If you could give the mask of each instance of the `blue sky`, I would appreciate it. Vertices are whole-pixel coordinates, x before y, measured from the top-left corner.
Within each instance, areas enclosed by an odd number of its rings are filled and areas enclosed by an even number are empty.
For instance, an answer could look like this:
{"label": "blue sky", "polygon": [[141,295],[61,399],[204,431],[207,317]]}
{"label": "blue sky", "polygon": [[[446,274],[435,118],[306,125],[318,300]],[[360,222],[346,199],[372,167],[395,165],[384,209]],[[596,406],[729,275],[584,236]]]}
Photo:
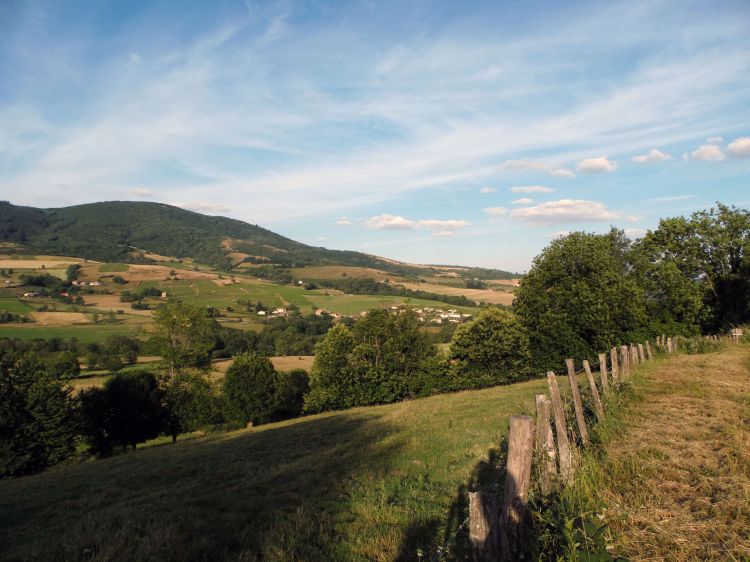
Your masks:
{"label": "blue sky", "polygon": [[412,262],[464,264],[522,270],[555,235],[572,230],[605,231],[613,224],[637,236],[666,216],[689,213],[718,201],[750,207],[750,4],[746,1],[506,2],[285,2],[33,1],[0,1],[0,197],[18,204],[51,207],[105,200],[151,200],[245,220],[310,244],[363,251]]}

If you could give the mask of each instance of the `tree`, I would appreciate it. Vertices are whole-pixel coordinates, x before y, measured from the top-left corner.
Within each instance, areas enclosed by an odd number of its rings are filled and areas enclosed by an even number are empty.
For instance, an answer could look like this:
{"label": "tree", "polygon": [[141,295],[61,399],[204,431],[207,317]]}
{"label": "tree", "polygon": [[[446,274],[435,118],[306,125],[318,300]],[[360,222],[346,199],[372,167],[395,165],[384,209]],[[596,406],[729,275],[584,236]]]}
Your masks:
{"label": "tree", "polygon": [[475,388],[512,382],[525,379],[530,375],[531,355],[528,332],[517,317],[510,311],[494,307],[483,310],[472,322],[461,325],[454,334],[450,348],[450,357],[454,364],[454,372],[461,382],[462,388]]}
{"label": "tree", "polygon": [[412,311],[402,311],[398,314],[392,314],[388,311],[375,309],[356,321],[350,329],[341,323],[334,326],[316,348],[315,359],[310,379],[310,391],[305,400],[305,411],[315,411],[395,401],[408,395],[414,378],[418,376],[425,360],[435,355],[435,348],[420,328],[419,320]]}
{"label": "tree", "polygon": [[135,449],[138,444],[158,436],[163,431],[165,424],[164,394],[155,376],[147,371],[134,371],[127,373],[117,374],[106,381],[103,388],[93,388],[81,393],[80,397],[83,422],[83,431],[91,446],[92,452],[101,456],[108,456],[116,446]]}
{"label": "tree", "polygon": [[14,362],[12,366],[0,365],[0,478],[34,473],[61,462],[71,456],[75,450],[77,427],[77,416],[76,403],[72,395],[72,390],[46,368],[43,362],[31,354],[26,354]]}
{"label": "tree", "polygon": [[[717,203],[717,207],[695,213],[689,218],[680,217],[661,220],[657,229],[647,235],[634,247],[641,260],[640,272],[652,291],[652,298],[663,315],[665,322],[685,322],[691,326],[700,323],[707,330],[723,329],[750,321],[750,211]],[[704,302],[702,307],[698,302],[700,296]]]}
{"label": "tree", "polygon": [[275,393],[274,404],[272,419],[276,421],[300,416],[303,412],[305,394],[309,391],[309,375],[302,369],[294,369],[288,372],[277,372],[276,375],[274,389]]}
{"label": "tree", "polygon": [[170,375],[174,375],[178,371],[184,368],[204,366],[210,362],[210,354],[215,337],[215,325],[213,320],[209,318],[204,308],[194,306],[178,301],[170,301],[159,306],[154,312],[155,328],[154,337],[158,343],[161,355],[168,366]]}
{"label": "tree", "polygon": [[513,309],[529,333],[534,367],[538,371],[560,369],[566,357],[595,358],[597,353],[623,342],[634,341],[647,334],[645,299],[642,288],[633,275],[627,258],[630,244],[623,232],[613,229],[607,235],[599,235],[577,232],[554,241],[535,258],[531,270],[521,281]]}
{"label": "tree", "polygon": [[164,381],[166,416],[165,432],[170,435],[175,443],[179,434],[197,430],[200,426],[219,422],[221,417],[218,399],[211,384],[201,372],[183,371]]}
{"label": "tree", "polygon": [[250,422],[257,423],[263,423],[269,421],[274,410],[276,389],[275,384],[276,372],[269,359],[253,353],[244,353],[237,357],[226,373],[223,385],[223,393],[225,405],[225,414],[227,419],[244,423]]}
{"label": "tree", "polygon": [[310,391],[305,398],[305,411],[312,412],[347,407],[354,404],[355,397],[356,383],[349,365],[348,357],[354,348],[354,338],[349,328],[343,324],[337,324],[329,330],[326,336],[316,347],[315,358],[310,377]]}

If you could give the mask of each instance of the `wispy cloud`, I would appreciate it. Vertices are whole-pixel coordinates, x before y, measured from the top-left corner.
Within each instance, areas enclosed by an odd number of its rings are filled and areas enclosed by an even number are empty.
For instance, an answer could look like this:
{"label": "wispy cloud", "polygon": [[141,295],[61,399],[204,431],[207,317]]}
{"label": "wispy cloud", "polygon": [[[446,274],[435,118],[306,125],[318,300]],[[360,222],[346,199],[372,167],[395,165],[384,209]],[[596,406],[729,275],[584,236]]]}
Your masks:
{"label": "wispy cloud", "polygon": [[435,235],[442,236],[446,236],[447,231],[453,233],[457,230],[469,226],[469,222],[464,220],[450,219],[446,220],[438,219],[430,219],[412,220],[401,216],[388,214],[383,214],[369,218],[365,221],[365,225],[368,229],[377,230],[411,230],[422,228],[433,230]]}
{"label": "wispy cloud", "polygon": [[528,186],[513,186],[509,188],[509,191],[513,193],[549,193],[554,192],[554,189],[546,186],[534,185]]}
{"label": "wispy cloud", "polygon": [[726,157],[719,146],[712,144],[708,144],[706,145],[702,145],[691,153],[690,156],[695,160],[711,161],[716,162],[724,160]]}
{"label": "wispy cloud", "polygon": [[511,202],[514,205],[526,205],[531,204],[535,201],[534,200],[530,198],[518,198],[520,199],[516,199]]}
{"label": "wispy cloud", "polygon": [[480,189],[480,193],[483,194],[489,194],[494,193],[498,190],[496,188],[490,187],[483,187]]}
{"label": "wispy cloud", "polygon": [[507,214],[508,210],[506,207],[487,207],[482,210],[487,214],[493,216],[502,216]]}
{"label": "wispy cloud", "polygon": [[645,202],[652,203],[661,203],[681,201],[693,199],[697,196],[691,194],[689,195],[663,196],[659,197],[645,199]]}
{"label": "wispy cloud", "polygon": [[741,137],[736,139],[729,144],[727,148],[727,153],[730,157],[735,158],[750,158],[750,137]]}

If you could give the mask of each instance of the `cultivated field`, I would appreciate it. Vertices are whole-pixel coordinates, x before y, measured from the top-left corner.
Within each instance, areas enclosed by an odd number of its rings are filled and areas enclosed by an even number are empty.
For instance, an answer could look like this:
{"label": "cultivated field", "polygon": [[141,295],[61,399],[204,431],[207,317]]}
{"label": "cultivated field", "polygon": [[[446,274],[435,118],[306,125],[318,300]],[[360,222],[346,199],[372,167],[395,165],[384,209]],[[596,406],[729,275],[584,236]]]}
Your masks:
{"label": "cultivated field", "polygon": [[85,314],[78,312],[35,312],[30,312],[30,316],[38,323],[42,325],[47,325],[62,326],[76,324],[86,324],[90,323],[90,319]]}
{"label": "cultivated field", "polygon": [[381,282],[387,279],[393,282],[403,280],[400,276],[384,272],[376,269],[363,267],[339,266],[318,266],[314,267],[295,268],[291,270],[295,279],[312,280],[338,280],[346,278],[370,278]]}
{"label": "cultivated field", "polygon": [[41,326],[34,324],[0,324],[0,337],[18,338],[24,340],[61,338],[65,340],[75,338],[84,343],[99,342],[111,335],[123,335],[133,337],[139,335],[142,330],[140,324],[130,323],[124,324],[99,324],[52,326]]}
{"label": "cultivated field", "polygon": [[513,292],[499,291],[488,289],[473,289],[454,287],[442,284],[424,283],[400,283],[400,285],[408,289],[415,290],[420,290],[442,295],[455,296],[464,296],[469,299],[476,301],[494,304],[511,305],[516,296]]}

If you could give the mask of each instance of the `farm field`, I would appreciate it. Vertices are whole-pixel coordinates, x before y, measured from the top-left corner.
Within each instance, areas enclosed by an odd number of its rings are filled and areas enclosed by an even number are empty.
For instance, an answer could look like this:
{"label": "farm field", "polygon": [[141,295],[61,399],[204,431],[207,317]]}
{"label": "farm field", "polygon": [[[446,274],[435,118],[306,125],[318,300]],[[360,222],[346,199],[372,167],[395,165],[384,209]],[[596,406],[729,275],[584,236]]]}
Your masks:
{"label": "farm field", "polygon": [[128,271],[128,265],[121,263],[107,263],[99,266],[98,271],[102,273],[119,272],[123,272]]}
{"label": "farm field", "polygon": [[71,338],[76,338],[80,341],[86,343],[102,341],[111,335],[137,336],[141,331],[140,324],[131,323],[127,324],[99,324],[55,326],[40,326],[32,324],[20,325],[16,324],[0,324],[0,337],[17,338],[23,340],[61,338],[67,340]]}
{"label": "farm field", "polygon": [[21,301],[14,297],[6,297],[2,296],[4,297],[0,297],[0,310],[4,310],[10,312],[18,314],[27,314],[34,309],[23,301]]}
{"label": "farm field", "polygon": [[393,282],[403,280],[403,278],[397,275],[391,274],[372,268],[344,266],[315,266],[313,267],[296,268],[292,269],[292,274],[295,279],[312,280],[338,280],[346,278],[371,278],[377,281],[384,281],[387,279]]}
{"label": "farm field", "polygon": [[442,295],[455,296],[464,296],[471,300],[494,304],[511,305],[516,295],[512,292],[487,289],[474,289],[454,287],[442,284],[424,283],[411,283],[405,282],[399,284],[407,289],[416,290],[420,290]]}
{"label": "farm field", "polygon": [[[289,371],[295,369],[303,369],[309,373],[312,368],[314,360],[314,356],[298,356],[278,356],[270,358],[274,368],[278,371]],[[233,359],[226,359],[218,361],[214,361],[212,365],[212,372],[223,375],[233,362]]]}

